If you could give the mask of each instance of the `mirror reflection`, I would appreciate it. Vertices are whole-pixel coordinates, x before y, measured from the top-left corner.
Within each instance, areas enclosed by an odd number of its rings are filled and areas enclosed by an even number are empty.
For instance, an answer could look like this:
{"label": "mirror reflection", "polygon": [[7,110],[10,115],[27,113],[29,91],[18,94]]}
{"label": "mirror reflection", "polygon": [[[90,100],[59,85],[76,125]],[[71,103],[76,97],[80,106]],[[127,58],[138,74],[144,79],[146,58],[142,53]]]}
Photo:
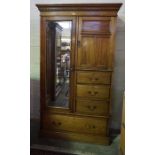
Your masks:
{"label": "mirror reflection", "polygon": [[48,105],[50,106],[63,107],[67,108],[69,105],[69,93],[70,73],[70,61],[71,41],[71,25],[72,25],[71,21],[53,21],[49,23],[48,39],[47,39],[49,43],[48,46],[47,55],[48,65],[47,63],[47,68],[51,68],[47,70],[47,75],[49,75],[47,80],[50,81],[51,82],[47,82],[48,87],[50,87],[48,94]]}

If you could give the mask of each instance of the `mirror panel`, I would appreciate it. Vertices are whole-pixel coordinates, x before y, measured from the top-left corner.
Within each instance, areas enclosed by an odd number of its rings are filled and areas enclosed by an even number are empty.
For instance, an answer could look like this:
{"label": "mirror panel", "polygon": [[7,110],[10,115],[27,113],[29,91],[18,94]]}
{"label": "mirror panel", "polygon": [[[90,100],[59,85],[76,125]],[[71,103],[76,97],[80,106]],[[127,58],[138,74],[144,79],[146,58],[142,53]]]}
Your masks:
{"label": "mirror panel", "polygon": [[48,28],[46,34],[47,47],[46,54],[47,64],[46,69],[47,67],[46,74],[47,98],[48,106],[60,107],[65,108],[69,108],[69,102],[70,82],[70,63],[71,43],[71,36],[72,22],[70,21],[50,21],[46,23]]}

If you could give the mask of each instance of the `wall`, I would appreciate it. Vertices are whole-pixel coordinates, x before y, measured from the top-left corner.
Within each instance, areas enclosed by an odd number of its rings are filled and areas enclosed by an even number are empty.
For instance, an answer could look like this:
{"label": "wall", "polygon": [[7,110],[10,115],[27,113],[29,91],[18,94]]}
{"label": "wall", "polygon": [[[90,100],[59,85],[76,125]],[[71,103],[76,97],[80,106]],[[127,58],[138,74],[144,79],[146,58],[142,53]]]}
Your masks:
{"label": "wall", "polygon": [[[30,69],[30,78],[31,80],[30,85],[31,83],[30,90],[31,94],[30,99],[31,104],[30,107],[31,118],[39,118],[40,102],[39,104],[40,97],[39,93],[40,87],[39,83],[40,75],[40,40],[39,42],[40,34],[40,22],[39,17],[40,19],[38,8],[34,5],[37,3],[51,3],[49,4],[56,3],[75,3],[75,1],[73,0],[30,0],[31,4],[30,7],[31,11],[30,32],[31,37],[30,40],[30,64],[31,68]],[[115,63],[115,64],[113,80],[113,84],[112,89],[113,89],[112,102],[112,114],[111,127],[115,129],[119,129],[120,128],[121,116],[122,103],[122,99],[124,88],[124,82],[125,84],[124,77],[125,72],[124,70],[125,62],[124,58],[125,44],[125,12],[124,5],[123,5],[118,14],[117,30],[116,41]],[[84,0],[76,0],[76,3],[110,3],[114,2],[115,3],[120,2],[124,3],[124,0],[88,0],[90,1]]]}

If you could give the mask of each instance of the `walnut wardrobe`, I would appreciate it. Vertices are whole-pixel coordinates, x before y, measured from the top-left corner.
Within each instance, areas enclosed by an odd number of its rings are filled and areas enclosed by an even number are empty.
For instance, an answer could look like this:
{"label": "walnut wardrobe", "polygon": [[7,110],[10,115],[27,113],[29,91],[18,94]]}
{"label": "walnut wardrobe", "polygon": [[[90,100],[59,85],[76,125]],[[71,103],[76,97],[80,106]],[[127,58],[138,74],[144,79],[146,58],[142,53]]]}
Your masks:
{"label": "walnut wardrobe", "polygon": [[40,113],[40,133],[42,136],[58,138],[69,140],[82,141],[91,143],[108,144],[109,142],[109,121],[111,113],[111,89],[114,60],[115,40],[117,13],[122,4],[118,3],[109,3],[104,4],[36,4],[40,12],[40,44],[41,48],[40,79],[41,102]]}

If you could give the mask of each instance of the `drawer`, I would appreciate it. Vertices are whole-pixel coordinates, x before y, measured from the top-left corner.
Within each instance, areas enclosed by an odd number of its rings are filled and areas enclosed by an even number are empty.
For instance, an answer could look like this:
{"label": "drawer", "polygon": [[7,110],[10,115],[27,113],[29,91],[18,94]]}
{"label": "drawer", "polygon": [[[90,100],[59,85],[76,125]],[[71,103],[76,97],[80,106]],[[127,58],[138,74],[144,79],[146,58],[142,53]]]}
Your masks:
{"label": "drawer", "polygon": [[110,84],[111,82],[111,72],[88,72],[78,71],[77,74],[77,83],[81,83],[92,84]]}
{"label": "drawer", "polygon": [[44,124],[43,128],[47,130],[54,131],[60,131],[73,132],[82,133],[95,134],[99,134],[106,135],[107,131],[107,127],[108,119],[106,118],[100,118],[82,117],[78,116],[62,115],[55,114],[51,115],[45,119],[43,124]]}
{"label": "drawer", "polygon": [[107,101],[101,101],[85,100],[77,100],[76,103],[76,112],[79,113],[93,115],[107,115],[109,112],[109,102]]}
{"label": "drawer", "polygon": [[109,98],[110,92],[110,86],[108,85],[99,86],[89,85],[77,85],[77,97],[91,98],[104,99]]}

